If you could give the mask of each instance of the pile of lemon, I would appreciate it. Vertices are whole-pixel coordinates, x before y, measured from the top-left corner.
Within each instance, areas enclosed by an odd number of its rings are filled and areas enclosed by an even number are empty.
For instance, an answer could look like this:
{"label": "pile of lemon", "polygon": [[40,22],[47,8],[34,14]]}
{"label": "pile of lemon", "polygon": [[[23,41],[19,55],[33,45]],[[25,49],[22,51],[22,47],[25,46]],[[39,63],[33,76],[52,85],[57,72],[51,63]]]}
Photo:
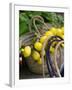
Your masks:
{"label": "pile of lemon", "polygon": [[[33,60],[35,60],[38,64],[42,64],[41,56],[41,52],[43,45],[44,41],[48,38],[46,37],[55,36],[59,36],[64,39],[64,27],[60,28],[56,28],[52,27],[50,30],[46,31],[42,37],[40,37],[39,41],[35,42],[33,46],[34,48],[32,50],[31,46],[26,46],[23,48],[21,48],[21,52],[22,52],[24,57],[26,58],[30,56],[32,56]],[[54,47],[51,46],[50,48],[50,52],[53,53],[54,53]],[[44,50],[44,54],[45,56],[45,52]],[[64,48],[64,45],[63,46]]]}

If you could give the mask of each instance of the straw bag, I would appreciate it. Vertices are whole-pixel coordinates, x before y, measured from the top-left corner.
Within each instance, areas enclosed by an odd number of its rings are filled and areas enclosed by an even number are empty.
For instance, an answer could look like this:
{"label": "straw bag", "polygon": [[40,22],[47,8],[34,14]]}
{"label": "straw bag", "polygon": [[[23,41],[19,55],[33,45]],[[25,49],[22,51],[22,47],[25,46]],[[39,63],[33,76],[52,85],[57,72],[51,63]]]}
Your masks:
{"label": "straw bag", "polygon": [[[31,20],[29,26],[29,32],[28,32],[24,35],[22,35],[19,39],[19,48],[21,48],[23,46],[27,46],[28,45],[32,47],[33,49],[33,42],[34,44],[33,40],[36,41],[38,41],[41,36],[49,29],[52,27],[50,24],[45,23],[42,17],[40,16],[34,16]],[[49,77],[50,77],[50,73],[48,67],[50,66],[46,64],[48,63],[45,59],[44,61],[45,57],[43,55],[43,51],[46,49],[48,42],[49,41],[51,37],[48,37],[47,40],[46,39],[43,45],[43,49],[42,47],[41,54],[42,64],[37,64],[39,63],[35,62],[31,56],[30,57],[25,59],[26,62],[31,72],[36,73],[34,74],[39,74],[43,75],[44,78],[46,73],[48,76]],[[59,73],[61,65],[63,62],[63,49],[61,48],[58,50],[59,52],[57,52],[57,49],[56,49],[55,53],[56,51],[57,53],[53,55],[50,56],[51,60],[52,58],[52,63],[55,73],[56,71],[57,76],[60,76],[60,71]],[[36,25],[36,21],[40,23],[41,24],[43,25]],[[57,62],[56,58],[59,59]],[[62,52],[62,55],[59,54],[61,54]],[[54,61],[55,58],[55,63]],[[32,26],[33,24],[33,28]],[[60,57],[61,55],[62,57]],[[60,61],[60,65],[59,63]],[[33,30],[34,29],[36,30]],[[56,56],[58,57],[55,57]],[[62,59],[62,62],[61,61]]]}

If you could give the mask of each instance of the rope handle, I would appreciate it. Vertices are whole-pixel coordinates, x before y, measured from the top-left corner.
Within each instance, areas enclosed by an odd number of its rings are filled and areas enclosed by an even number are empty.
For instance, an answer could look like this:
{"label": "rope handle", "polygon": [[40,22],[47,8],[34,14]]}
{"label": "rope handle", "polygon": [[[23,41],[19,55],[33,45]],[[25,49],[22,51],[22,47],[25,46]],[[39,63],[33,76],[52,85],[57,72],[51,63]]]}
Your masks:
{"label": "rope handle", "polygon": [[50,37],[46,37],[48,38],[44,41],[43,46],[41,52],[42,65],[43,71],[43,77],[45,77],[45,73],[44,66],[44,54],[43,53],[45,49],[48,42],[48,40],[53,36],[48,36]]}
{"label": "rope handle", "polygon": [[55,38],[54,39],[57,37],[60,43],[60,39],[62,42],[62,38],[61,38],[57,36],[49,36],[51,37],[47,37],[47,38],[43,44],[43,46],[41,52],[42,65],[43,71],[43,77],[45,77],[45,73],[44,66],[44,57],[43,53],[48,43],[48,40],[50,43],[50,40],[51,40],[51,44],[52,42],[53,41],[55,40],[52,40],[50,39]]}
{"label": "rope handle", "polygon": [[57,51],[61,44],[65,42],[64,41],[60,41],[56,46],[55,48],[54,57],[54,62],[56,70],[59,76],[60,78],[61,76],[60,72],[57,62]]}
{"label": "rope handle", "polygon": [[38,21],[43,24],[45,25],[46,29],[48,29],[48,27],[44,21],[44,19],[40,16],[35,16],[31,18],[29,25],[29,30],[31,33],[32,29],[32,22],[33,24],[33,25],[38,35],[41,36],[41,34],[39,30],[38,29],[37,24],[36,26],[36,21]]}

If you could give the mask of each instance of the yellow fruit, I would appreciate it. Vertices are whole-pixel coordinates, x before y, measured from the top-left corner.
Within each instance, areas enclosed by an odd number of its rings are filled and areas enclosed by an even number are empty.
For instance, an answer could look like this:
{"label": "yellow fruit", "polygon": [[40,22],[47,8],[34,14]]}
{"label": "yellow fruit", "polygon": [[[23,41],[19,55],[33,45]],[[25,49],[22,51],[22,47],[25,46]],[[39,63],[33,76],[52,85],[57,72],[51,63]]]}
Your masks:
{"label": "yellow fruit", "polygon": [[64,35],[61,35],[61,38],[64,39]]}
{"label": "yellow fruit", "polygon": [[42,36],[40,39],[40,43],[41,41],[42,45],[47,38],[47,36]]}
{"label": "yellow fruit", "polygon": [[40,59],[40,55],[39,52],[38,52],[34,50],[32,54],[33,59],[36,60],[36,61]]}
{"label": "yellow fruit", "polygon": [[42,44],[40,42],[36,42],[34,45],[34,47],[36,50],[41,51],[42,48]]}
{"label": "yellow fruit", "polygon": [[[62,35],[61,38],[64,39],[64,35]],[[64,47],[64,44],[62,44],[62,47]]]}
{"label": "yellow fruit", "polygon": [[41,57],[37,62],[38,64],[42,64],[42,62]]}
{"label": "yellow fruit", "polygon": [[24,49],[24,53],[23,51],[24,57],[29,57],[31,54],[31,47],[30,46],[26,46]]}
{"label": "yellow fruit", "polygon": [[62,34],[64,34],[64,27],[60,28],[62,29]]}
{"label": "yellow fruit", "polygon": [[50,31],[47,31],[45,34],[45,36],[49,37],[47,36],[52,36],[54,34]]}
{"label": "yellow fruit", "polygon": [[54,34],[52,35],[56,35],[57,31],[57,29],[53,27],[49,30]]}
{"label": "yellow fruit", "polygon": [[63,31],[62,33],[62,29],[58,28],[57,31],[56,35],[60,36],[61,38]]}
{"label": "yellow fruit", "polygon": [[49,52],[54,53],[54,49],[51,45],[50,50],[51,51]]}
{"label": "yellow fruit", "polygon": [[64,44],[62,44],[62,47],[64,47]]}

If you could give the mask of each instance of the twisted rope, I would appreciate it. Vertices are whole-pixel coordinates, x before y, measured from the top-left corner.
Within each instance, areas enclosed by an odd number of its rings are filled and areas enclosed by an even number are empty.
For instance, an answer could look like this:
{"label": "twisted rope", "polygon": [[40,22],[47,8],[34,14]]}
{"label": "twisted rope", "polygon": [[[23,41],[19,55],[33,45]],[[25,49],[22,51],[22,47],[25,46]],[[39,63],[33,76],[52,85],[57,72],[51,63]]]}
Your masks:
{"label": "twisted rope", "polygon": [[40,16],[35,16],[31,18],[29,25],[29,30],[31,33],[32,29],[32,23],[33,21],[33,25],[39,37],[40,35],[41,37],[41,34],[36,24],[36,21],[38,21],[43,24],[45,25],[46,29],[48,29],[48,27],[44,21],[44,19]]}
{"label": "twisted rope", "polygon": [[[48,50],[49,51],[51,44],[55,41],[61,41],[63,39],[58,36],[49,36],[51,37],[47,37],[47,38],[43,44],[43,45],[41,53],[42,63],[43,73],[43,77],[45,77],[44,62],[44,57],[43,53],[48,43]],[[46,62],[47,60],[47,66],[50,70],[49,69],[51,76],[50,74],[51,78],[52,76],[56,75],[54,71],[51,58],[49,57],[48,56]],[[49,68],[48,60],[49,59],[50,66]],[[49,52],[48,52],[49,56],[50,56]],[[53,73],[51,74],[51,73],[53,70]],[[51,67],[53,69],[51,70]],[[58,38],[58,39],[57,40],[57,38]],[[54,41],[54,39],[55,39],[55,40]],[[47,56],[47,55],[46,54],[46,56]],[[53,74],[54,73],[54,75]]]}
{"label": "twisted rope", "polygon": [[61,44],[65,42],[64,41],[60,41],[56,46],[55,48],[54,57],[54,61],[55,67],[59,77],[61,77],[60,71],[58,67],[57,60],[57,51]]}

